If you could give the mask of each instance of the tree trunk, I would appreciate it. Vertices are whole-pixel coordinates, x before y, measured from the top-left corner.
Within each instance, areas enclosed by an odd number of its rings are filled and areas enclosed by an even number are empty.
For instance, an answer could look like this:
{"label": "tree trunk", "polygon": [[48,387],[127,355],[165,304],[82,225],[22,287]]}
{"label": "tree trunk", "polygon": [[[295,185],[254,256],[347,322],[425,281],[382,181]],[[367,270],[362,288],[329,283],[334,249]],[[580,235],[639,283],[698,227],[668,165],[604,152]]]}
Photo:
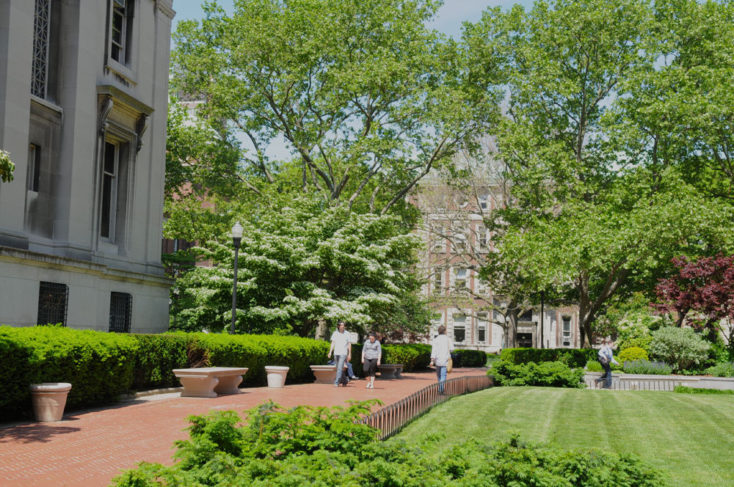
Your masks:
{"label": "tree trunk", "polygon": [[518,312],[516,308],[514,308],[508,312],[507,317],[507,335],[506,342],[508,348],[513,348],[517,347],[517,332]]}

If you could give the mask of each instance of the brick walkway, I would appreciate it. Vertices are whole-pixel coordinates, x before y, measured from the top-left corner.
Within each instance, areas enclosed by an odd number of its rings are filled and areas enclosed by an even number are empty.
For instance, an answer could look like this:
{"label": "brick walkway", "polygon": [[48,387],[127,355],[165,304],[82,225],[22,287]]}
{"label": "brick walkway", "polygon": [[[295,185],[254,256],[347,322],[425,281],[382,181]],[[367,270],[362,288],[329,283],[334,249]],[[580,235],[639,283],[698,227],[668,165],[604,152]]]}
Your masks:
{"label": "brick walkway", "polygon": [[[300,405],[328,406],[341,405],[348,400],[381,399],[387,406],[435,382],[435,374],[431,372],[419,373],[403,373],[403,379],[376,381],[374,390],[366,390],[364,380],[354,381],[346,388],[315,384],[289,385],[282,389],[254,388],[242,389],[240,394],[209,399],[201,398],[180,398],[178,392],[148,397],[102,409],[69,412],[60,423],[24,423],[0,426],[0,487],[35,487],[54,486],[94,487],[106,485],[123,470],[135,467],[137,462],[144,461],[171,464],[174,440],[187,438],[185,417],[194,414],[204,414],[209,411],[231,409],[240,412],[253,407],[269,399],[285,407]],[[485,374],[483,369],[456,369],[449,377]]]}

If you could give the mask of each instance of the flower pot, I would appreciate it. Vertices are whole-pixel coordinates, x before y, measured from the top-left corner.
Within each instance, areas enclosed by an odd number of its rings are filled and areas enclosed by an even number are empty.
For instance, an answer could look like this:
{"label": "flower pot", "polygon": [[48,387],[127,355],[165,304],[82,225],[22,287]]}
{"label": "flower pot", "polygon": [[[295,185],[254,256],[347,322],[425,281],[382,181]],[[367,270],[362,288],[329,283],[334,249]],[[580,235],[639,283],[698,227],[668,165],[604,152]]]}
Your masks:
{"label": "flower pot", "polygon": [[315,383],[322,384],[332,384],[335,382],[336,374],[336,365],[311,365],[310,367],[315,377]]}
{"label": "flower pot", "polygon": [[60,421],[63,415],[68,393],[71,389],[72,385],[69,383],[42,383],[40,384],[33,384],[30,386],[33,408],[36,420],[40,422],[49,422]]}
{"label": "flower pot", "polygon": [[289,366],[266,366],[265,369],[267,378],[268,387],[273,388],[280,388],[284,387],[286,379],[287,374],[289,370]]}

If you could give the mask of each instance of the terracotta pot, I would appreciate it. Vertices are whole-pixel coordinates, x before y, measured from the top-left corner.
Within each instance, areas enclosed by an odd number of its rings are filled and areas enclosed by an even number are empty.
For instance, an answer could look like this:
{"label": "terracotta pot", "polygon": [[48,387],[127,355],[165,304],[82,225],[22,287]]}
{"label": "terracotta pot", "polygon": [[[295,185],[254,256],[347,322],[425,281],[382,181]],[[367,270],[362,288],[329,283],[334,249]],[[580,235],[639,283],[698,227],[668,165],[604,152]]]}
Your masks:
{"label": "terracotta pot", "polygon": [[268,387],[273,388],[280,388],[284,387],[286,379],[287,374],[289,370],[289,366],[266,366],[265,369],[267,377]]}
{"label": "terracotta pot", "polygon": [[315,377],[315,383],[322,384],[333,384],[335,380],[336,376],[336,365],[311,365],[310,367]]}
{"label": "terracotta pot", "polygon": [[37,421],[42,422],[49,422],[60,421],[62,418],[68,394],[72,387],[71,383],[43,383],[39,384],[32,384],[30,387],[34,413]]}

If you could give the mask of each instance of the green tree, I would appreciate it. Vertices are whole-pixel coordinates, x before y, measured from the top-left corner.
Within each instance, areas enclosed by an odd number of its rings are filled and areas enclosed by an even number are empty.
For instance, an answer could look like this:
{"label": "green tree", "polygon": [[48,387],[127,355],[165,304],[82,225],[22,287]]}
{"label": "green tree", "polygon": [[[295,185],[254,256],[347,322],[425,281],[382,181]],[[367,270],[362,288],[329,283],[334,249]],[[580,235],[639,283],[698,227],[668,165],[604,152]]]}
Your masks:
{"label": "green tree", "polygon": [[9,182],[13,180],[13,174],[15,167],[10,158],[9,153],[0,149],[0,181],[5,182]]}
{"label": "green tree", "polygon": [[[470,146],[476,134],[487,131],[497,111],[497,90],[487,89],[488,83],[469,82],[473,71],[459,45],[426,26],[441,3],[435,0],[238,0],[231,16],[214,2],[204,3],[205,19],[181,22],[175,35],[176,46],[172,55],[172,86],[176,92],[198,102],[194,112],[214,137],[201,141],[185,127],[179,114],[173,120],[185,142],[205,147],[176,153],[177,147],[169,144],[171,175],[169,182],[175,189],[196,172],[208,195],[225,185],[224,193],[263,192],[263,185],[276,185],[279,191],[316,192],[324,201],[365,211],[384,213],[404,204],[405,196],[430,169],[446,163],[460,146]],[[292,158],[284,162],[271,159],[267,147],[283,141]],[[217,152],[216,161],[191,167],[192,154]],[[220,150],[211,146],[212,140],[227,147]]]}
{"label": "green tree", "polygon": [[[713,156],[683,137],[675,137],[683,122],[694,124],[699,115],[679,109],[679,125],[663,123],[662,112],[650,113],[637,96],[650,86],[650,81],[664,78],[667,56],[677,56],[680,64],[695,51],[699,63],[715,66],[722,56],[708,62],[704,57],[716,47],[705,42],[714,38],[704,27],[685,40],[685,26],[704,21],[717,7],[698,8],[695,0],[652,5],[649,1],[562,0],[537,3],[528,13],[518,6],[510,11],[488,10],[480,22],[466,28],[465,41],[479,57],[486,49],[500,53],[508,92],[507,112],[497,134],[498,157],[506,163],[512,191],[506,208],[496,213],[491,226],[496,232],[498,272],[506,277],[515,273],[512,267],[519,261],[541,288],[564,288],[569,298],[578,302],[584,346],[590,344],[593,322],[613,297],[641,289],[650,290],[674,254],[712,253],[728,247],[731,225],[730,208],[702,194],[680,151],[662,150],[646,127],[685,148],[702,167],[714,167]],[[673,97],[670,93],[676,84],[659,82],[660,92],[682,105],[715,91],[721,103],[728,103],[723,91],[689,83],[686,90]],[[730,122],[709,104],[697,104],[708,110],[703,117],[708,125],[702,132],[728,130]],[[666,165],[656,163],[663,151],[670,162]],[[713,24],[720,25],[729,17],[724,16]],[[643,99],[648,102],[656,98],[651,94]]]}
{"label": "green tree", "polygon": [[[368,327],[387,332],[397,329],[422,332],[430,320],[424,303],[416,302],[415,293],[420,285],[412,273],[419,237],[404,233],[398,217],[385,215],[361,215],[338,208],[322,210],[320,202],[292,201],[292,206],[253,215],[245,221],[239,261],[237,330],[249,333],[295,333],[301,336],[312,336],[320,321],[346,320],[360,332]],[[213,267],[198,267],[189,271],[176,281],[175,290],[176,298],[173,328],[188,330],[222,330],[231,320],[233,253],[229,243],[209,242],[201,250],[203,258],[210,260]],[[230,238],[223,236],[222,242]]]}

